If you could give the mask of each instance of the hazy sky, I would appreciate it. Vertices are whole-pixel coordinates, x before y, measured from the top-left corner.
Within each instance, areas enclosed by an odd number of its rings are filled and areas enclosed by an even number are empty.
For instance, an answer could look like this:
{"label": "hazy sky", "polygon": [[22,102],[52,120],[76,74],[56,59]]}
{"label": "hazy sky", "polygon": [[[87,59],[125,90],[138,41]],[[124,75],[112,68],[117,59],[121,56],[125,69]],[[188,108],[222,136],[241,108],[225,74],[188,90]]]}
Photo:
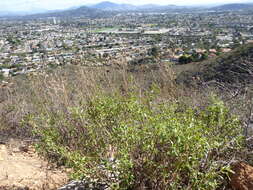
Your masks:
{"label": "hazy sky", "polygon": [[[101,0],[0,0],[0,11],[23,11],[40,10],[44,10],[42,9],[49,10],[62,9],[75,6],[90,4],[94,4],[103,1]],[[167,4],[186,5],[207,4],[213,4],[220,3],[218,4],[227,3],[236,3],[253,2],[253,0],[199,0],[137,0],[139,1],[133,0],[111,0],[109,1],[119,3],[140,4],[146,4],[150,3],[157,4],[162,4],[166,5]]]}

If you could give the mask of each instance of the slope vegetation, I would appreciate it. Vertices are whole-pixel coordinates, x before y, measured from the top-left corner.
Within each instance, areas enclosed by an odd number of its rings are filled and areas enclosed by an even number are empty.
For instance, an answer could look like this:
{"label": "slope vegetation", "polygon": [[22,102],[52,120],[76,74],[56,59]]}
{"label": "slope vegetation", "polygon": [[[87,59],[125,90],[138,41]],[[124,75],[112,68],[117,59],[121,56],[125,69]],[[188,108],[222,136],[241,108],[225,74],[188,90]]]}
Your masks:
{"label": "slope vegetation", "polygon": [[215,82],[224,84],[239,85],[245,85],[249,84],[253,82],[253,44],[249,44],[245,46],[241,46],[230,53],[224,54],[214,59],[208,60],[201,63],[194,67],[194,69],[183,71],[177,78],[177,82],[182,83],[190,84],[196,79],[202,83]]}

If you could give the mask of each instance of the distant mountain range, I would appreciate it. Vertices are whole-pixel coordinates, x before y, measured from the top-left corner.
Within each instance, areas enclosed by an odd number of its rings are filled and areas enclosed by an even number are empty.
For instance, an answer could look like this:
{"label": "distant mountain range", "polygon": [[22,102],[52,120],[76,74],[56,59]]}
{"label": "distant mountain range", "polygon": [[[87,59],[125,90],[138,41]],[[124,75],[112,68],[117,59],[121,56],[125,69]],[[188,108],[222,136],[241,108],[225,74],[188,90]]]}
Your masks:
{"label": "distant mountain range", "polygon": [[81,6],[81,7],[69,9],[68,10],[56,11],[51,12],[47,13],[38,14],[30,15],[27,17],[34,18],[53,17],[79,17],[94,18],[102,18],[109,17],[113,15],[111,12],[97,9],[84,6]]}
{"label": "distant mountain range", "polygon": [[159,10],[166,9],[181,9],[185,7],[185,6],[168,5],[162,6],[163,5],[149,4],[139,5],[139,6],[128,4],[120,4],[114,3],[107,1],[106,1],[90,6],[92,8],[101,9],[99,10],[114,11],[130,11],[145,10],[149,9],[156,10],[161,9]]}
{"label": "distant mountain range", "polygon": [[[106,1],[90,6],[90,8],[93,8],[108,11],[127,11],[136,10],[134,11],[143,10],[178,10],[188,8],[186,9],[201,8],[204,10],[207,8],[202,6],[195,7],[191,6],[186,6],[168,5],[164,5],[148,4],[136,6],[137,5],[125,4],[121,4],[113,3],[109,1]],[[217,6],[212,7],[210,8],[211,10],[220,11],[231,11],[248,10],[252,8],[253,10],[253,3],[231,3],[233,4],[228,4]]]}
{"label": "distant mountain range", "polygon": [[253,11],[253,3],[244,4],[242,3],[235,3],[231,4],[227,4],[211,8],[213,9],[211,10],[220,11],[233,11],[246,10],[250,10],[252,9]]}
{"label": "distant mountain range", "polygon": [[167,12],[176,11],[174,12],[181,11],[179,12],[186,11],[191,11],[193,12],[197,10],[210,11],[232,11],[249,10],[253,10],[253,4],[249,3],[250,4],[244,4],[240,3],[234,4],[227,4],[210,8],[202,6],[194,7],[187,6],[167,5],[162,6],[162,5],[151,4],[141,5],[121,4],[114,3],[107,1],[105,1],[94,5],[77,7],[71,8],[66,10],[46,11],[34,12],[24,13],[4,12],[0,12],[0,16],[8,16],[29,15],[30,18],[45,17],[79,17],[96,18],[109,17],[114,15],[119,12],[128,11],[154,12],[155,11],[159,12],[160,11]]}
{"label": "distant mountain range", "polygon": [[105,1],[91,6],[90,7],[92,8],[104,10],[111,11],[129,10],[134,10],[138,7],[130,4],[120,4],[114,3],[107,1]]}

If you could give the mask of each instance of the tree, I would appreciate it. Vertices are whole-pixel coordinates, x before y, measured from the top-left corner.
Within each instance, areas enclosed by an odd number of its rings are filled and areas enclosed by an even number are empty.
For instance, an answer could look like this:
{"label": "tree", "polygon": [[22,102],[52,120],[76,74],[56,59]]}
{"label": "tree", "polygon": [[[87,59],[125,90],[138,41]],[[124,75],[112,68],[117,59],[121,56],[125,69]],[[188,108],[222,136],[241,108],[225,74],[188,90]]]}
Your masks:
{"label": "tree", "polygon": [[208,59],[208,54],[207,53],[203,53],[201,56],[201,61]]}
{"label": "tree", "polygon": [[158,48],[156,47],[154,47],[150,49],[148,53],[148,55],[155,57],[158,57],[159,53]]}
{"label": "tree", "polygon": [[191,56],[184,55],[179,58],[179,63],[181,64],[185,64],[193,62],[193,57]]}

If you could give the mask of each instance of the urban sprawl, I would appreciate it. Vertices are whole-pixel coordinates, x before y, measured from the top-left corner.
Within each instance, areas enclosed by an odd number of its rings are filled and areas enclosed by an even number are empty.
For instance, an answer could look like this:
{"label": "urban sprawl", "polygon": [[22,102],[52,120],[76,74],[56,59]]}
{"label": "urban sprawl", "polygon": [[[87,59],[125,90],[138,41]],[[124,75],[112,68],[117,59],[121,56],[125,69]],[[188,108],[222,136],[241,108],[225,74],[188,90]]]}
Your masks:
{"label": "urban sprawl", "polygon": [[94,19],[90,19],[78,17],[67,19],[52,17],[33,19],[1,19],[0,32],[0,75],[7,77],[22,74],[41,71],[45,68],[59,66],[67,64],[75,64],[87,66],[98,66],[111,65],[123,63],[132,64],[150,63],[155,60],[163,64],[177,64],[181,62],[188,62],[204,60],[209,57],[214,57],[224,52],[228,52],[240,44],[245,44],[253,42],[253,14],[237,11],[239,12],[209,12],[187,13],[132,13],[118,14],[112,18]]}

